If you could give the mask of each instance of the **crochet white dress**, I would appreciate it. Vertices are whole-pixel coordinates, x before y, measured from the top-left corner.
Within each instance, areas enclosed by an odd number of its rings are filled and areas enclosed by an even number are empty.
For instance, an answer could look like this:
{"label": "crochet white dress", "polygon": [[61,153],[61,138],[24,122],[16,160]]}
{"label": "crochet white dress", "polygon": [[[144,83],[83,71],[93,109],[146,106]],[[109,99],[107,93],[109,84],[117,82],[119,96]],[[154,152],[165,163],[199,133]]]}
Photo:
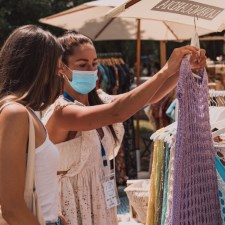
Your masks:
{"label": "crochet white dress", "polygon": [[[69,225],[113,225],[117,224],[116,208],[107,209],[105,201],[104,192],[101,179],[104,174],[103,163],[101,153],[100,141],[96,130],[92,130],[88,131],[78,132],[75,138],[65,142],[56,145],[60,154],[60,165],[57,171],[69,171],[64,175],[59,175],[59,187],[60,191],[59,196],[59,202],[62,212],[66,219]],[[104,135],[102,139],[102,143],[106,151],[107,159],[111,159],[117,155],[124,133],[124,129],[122,123],[118,123],[113,125],[115,131],[119,141],[116,144],[112,135],[108,127],[103,127]],[[82,104],[76,101],[72,103],[67,101],[61,95],[50,108],[46,112],[43,119],[45,125],[57,106],[67,106],[68,104],[73,104],[81,106]],[[112,100],[111,96],[100,90],[97,92],[104,103],[108,103]]]}

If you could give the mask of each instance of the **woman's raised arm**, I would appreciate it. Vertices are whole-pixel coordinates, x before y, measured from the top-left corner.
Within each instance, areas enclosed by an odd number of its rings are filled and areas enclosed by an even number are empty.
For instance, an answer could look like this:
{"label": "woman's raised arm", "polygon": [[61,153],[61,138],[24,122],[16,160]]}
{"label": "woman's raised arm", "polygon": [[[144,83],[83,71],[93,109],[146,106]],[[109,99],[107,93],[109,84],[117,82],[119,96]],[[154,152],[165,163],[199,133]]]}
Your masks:
{"label": "woman's raised arm", "polygon": [[[58,110],[56,110],[51,118],[48,122],[47,126],[50,131],[52,127],[57,128],[63,131],[82,131],[95,129],[104,126],[115,123],[124,121],[134,114],[150,101],[155,96],[157,92],[161,91],[165,94],[171,87],[173,88],[178,76],[177,73],[179,70],[180,64],[183,57],[188,54],[197,55],[197,48],[189,46],[185,46],[174,50],[167,63],[159,72],[144,83],[127,93],[117,96],[112,103],[102,105],[85,107],[72,105],[68,105],[68,106]],[[169,84],[166,91],[161,89],[169,79],[173,81]],[[202,60],[199,66],[204,66],[203,58],[206,56],[201,55]],[[50,125],[54,122],[54,126]]]}

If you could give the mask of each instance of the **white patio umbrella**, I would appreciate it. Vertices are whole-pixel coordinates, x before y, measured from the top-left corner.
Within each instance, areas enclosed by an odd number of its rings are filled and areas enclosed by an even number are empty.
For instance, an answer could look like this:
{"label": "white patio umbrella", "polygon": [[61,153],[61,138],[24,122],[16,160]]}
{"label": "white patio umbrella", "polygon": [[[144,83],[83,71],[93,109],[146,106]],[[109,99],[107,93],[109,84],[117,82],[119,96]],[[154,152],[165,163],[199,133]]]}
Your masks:
{"label": "white patio umbrella", "polygon": [[[161,41],[173,40],[178,41],[188,39],[190,39],[194,29],[194,25],[188,25],[175,22],[162,21],[160,17],[160,21],[156,20],[141,20],[134,18],[106,18],[105,16],[108,11],[128,1],[126,0],[100,0],[86,3],[62,12],[40,19],[40,22],[43,23],[69,30],[73,29],[87,36],[96,41],[107,40],[137,40],[137,67],[136,82],[139,86],[140,74],[140,64],[141,44],[141,40],[160,40],[161,62],[162,66],[166,60],[166,53],[165,42]],[[198,28],[198,34],[203,35],[212,32],[210,29],[204,28]],[[137,119],[137,148],[139,148],[139,122]]]}
{"label": "white patio umbrella", "polygon": [[[69,30],[73,29],[88,36],[93,40],[97,41],[106,40],[135,40],[137,37],[137,23],[136,19],[130,18],[106,18],[105,16],[108,11],[126,2],[126,0],[100,0],[86,3],[62,12],[54,15],[49,16],[45,18],[40,19],[40,22],[65,29]],[[190,39],[191,34],[193,30],[193,25],[184,25],[176,22],[172,22],[152,20],[142,20],[142,23],[140,31],[140,38],[143,40],[181,40]],[[209,28],[202,29],[198,29],[199,35],[203,35],[212,32]]]}
{"label": "white patio umbrella", "polygon": [[197,24],[198,27],[209,29],[215,32],[225,29],[225,4],[224,0],[161,0],[129,0],[112,10],[112,11],[107,14],[112,17],[114,16],[126,18],[151,19],[167,21],[174,22],[178,22],[184,24],[193,25],[193,18],[195,17],[198,19]]}

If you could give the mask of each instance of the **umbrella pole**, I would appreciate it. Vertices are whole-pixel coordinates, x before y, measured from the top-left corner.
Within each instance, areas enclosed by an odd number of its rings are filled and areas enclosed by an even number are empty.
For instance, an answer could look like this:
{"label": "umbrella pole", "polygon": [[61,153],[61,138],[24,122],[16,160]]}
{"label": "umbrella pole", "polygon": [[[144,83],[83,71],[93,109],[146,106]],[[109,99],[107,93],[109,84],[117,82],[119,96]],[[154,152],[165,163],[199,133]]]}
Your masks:
{"label": "umbrella pole", "polygon": [[[140,83],[140,72],[141,54],[141,46],[140,29],[140,19],[137,19],[137,35],[136,52],[136,85],[138,86]],[[139,117],[140,113],[139,110],[136,114],[136,144],[137,162],[137,171],[140,171],[140,130]]]}
{"label": "umbrella pole", "polygon": [[161,68],[165,65],[166,61],[166,42],[164,41],[160,41],[160,64]]}

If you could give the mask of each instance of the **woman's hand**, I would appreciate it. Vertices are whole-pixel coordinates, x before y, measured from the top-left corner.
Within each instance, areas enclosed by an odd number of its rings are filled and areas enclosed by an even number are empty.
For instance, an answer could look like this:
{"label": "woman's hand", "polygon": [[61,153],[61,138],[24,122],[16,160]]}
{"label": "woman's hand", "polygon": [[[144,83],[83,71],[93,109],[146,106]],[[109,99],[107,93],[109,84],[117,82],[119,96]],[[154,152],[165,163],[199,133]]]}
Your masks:
{"label": "woman's hand", "polygon": [[168,76],[169,77],[177,73],[179,70],[181,62],[184,56],[190,54],[191,56],[190,62],[192,67],[192,69],[198,69],[201,67],[205,66],[206,62],[205,52],[204,50],[200,50],[200,54],[199,55],[199,50],[197,47],[191,46],[183,46],[185,47],[175,48],[170,57],[165,65],[161,70],[165,72]]}
{"label": "woman's hand", "polygon": [[201,49],[199,50],[197,55],[192,55],[190,59],[190,62],[192,70],[197,70],[201,68],[206,66],[206,51],[203,49]]}

